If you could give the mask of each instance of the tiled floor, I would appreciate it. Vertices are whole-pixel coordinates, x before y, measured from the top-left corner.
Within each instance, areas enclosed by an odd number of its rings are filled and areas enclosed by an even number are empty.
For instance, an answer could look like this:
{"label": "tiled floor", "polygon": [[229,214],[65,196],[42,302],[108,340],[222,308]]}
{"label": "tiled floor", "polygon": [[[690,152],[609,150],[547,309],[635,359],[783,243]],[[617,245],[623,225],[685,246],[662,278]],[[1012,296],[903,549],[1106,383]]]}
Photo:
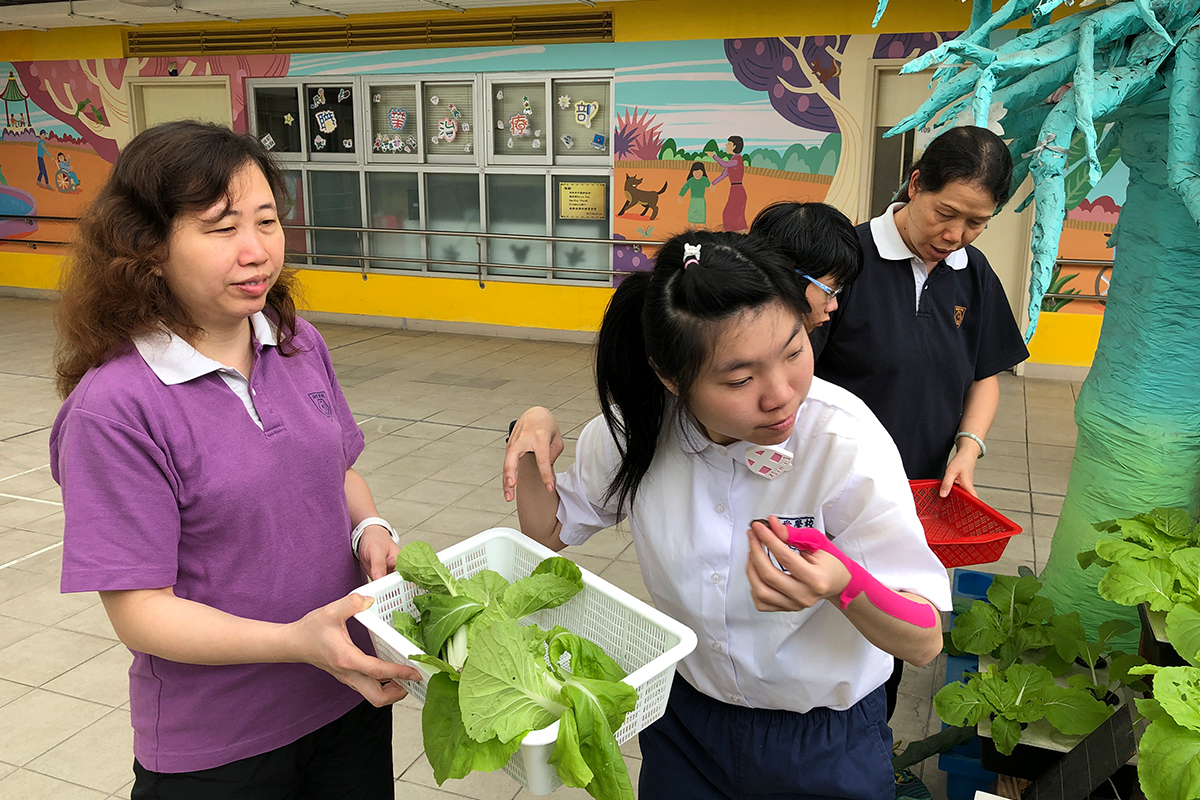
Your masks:
{"label": "tiled floor", "polygon": [[[58,405],[52,383],[53,306],[45,301],[0,297],[0,720],[0,800],[129,798],[132,759],[126,676],[130,655],[118,642],[95,595],[60,595],[58,589],[62,520],[59,492],[48,473],[47,439]],[[321,325],[347,396],[367,436],[367,448],[357,465],[371,486],[382,514],[402,531],[404,542],[422,538],[438,549],[497,524],[517,527],[513,508],[503,502],[498,486],[507,423],[532,403],[551,407],[567,435],[568,449],[560,466],[568,464],[579,428],[596,412],[588,348],[580,345],[329,325]],[[1066,485],[1075,436],[1072,408],[1078,385],[1004,376],[1000,414],[988,438],[989,454],[975,474],[982,498],[1025,528],[991,569],[1013,573],[1021,563],[1039,570],[1044,563]],[[493,800],[530,797],[503,773],[479,774],[437,788],[422,752],[419,708],[402,703],[395,708],[396,796],[408,800],[463,797]],[[615,530],[569,553],[584,567],[647,600],[628,534]],[[911,742],[935,727],[929,698],[941,684],[941,660],[922,670],[907,669],[894,726],[897,739]],[[922,771],[936,798],[944,796],[945,777],[929,762]],[[624,747],[632,774],[640,762],[636,741]],[[584,798],[583,791],[563,789],[556,797]]]}

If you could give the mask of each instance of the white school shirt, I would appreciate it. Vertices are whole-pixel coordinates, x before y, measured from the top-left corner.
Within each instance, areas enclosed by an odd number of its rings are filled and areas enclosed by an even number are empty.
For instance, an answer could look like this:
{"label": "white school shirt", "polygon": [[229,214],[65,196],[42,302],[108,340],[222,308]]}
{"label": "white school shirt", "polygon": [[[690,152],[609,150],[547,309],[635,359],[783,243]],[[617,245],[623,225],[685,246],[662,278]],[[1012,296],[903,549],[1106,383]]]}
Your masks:
{"label": "white school shirt", "polygon": [[[754,607],[746,574],[749,522],[774,514],[787,524],[824,530],[843,552],[892,589],[914,592],[947,611],[951,603],[948,573],[927,546],[901,462],[892,440],[864,403],[840,387],[814,378],[790,439],[781,445],[795,453],[794,469],[771,481],[755,474],[741,461],[748,442],[719,446],[704,437],[682,413],[669,423],[628,517],[644,582],[659,610],[691,627],[698,636],[697,649],[677,666],[680,673],[694,688],[727,704],[806,712],[818,706],[846,710],[887,680],[893,670],[893,657],[868,642],[831,601],[797,612],[760,612]],[[558,477],[560,536],[567,545],[578,544],[620,520],[614,504],[601,501],[619,462],[616,445],[602,418],[597,416],[581,432],[573,465]]]}
{"label": "white school shirt", "polygon": [[[900,261],[909,260],[914,277],[916,304],[914,313],[919,313],[921,297],[928,275],[928,269],[922,259],[911,252],[901,237],[894,219],[895,211],[903,207],[905,203],[892,203],[882,215],[871,220],[870,227],[873,239],[882,259]],[[965,247],[950,253],[942,262],[955,271],[965,269],[969,261]]]}

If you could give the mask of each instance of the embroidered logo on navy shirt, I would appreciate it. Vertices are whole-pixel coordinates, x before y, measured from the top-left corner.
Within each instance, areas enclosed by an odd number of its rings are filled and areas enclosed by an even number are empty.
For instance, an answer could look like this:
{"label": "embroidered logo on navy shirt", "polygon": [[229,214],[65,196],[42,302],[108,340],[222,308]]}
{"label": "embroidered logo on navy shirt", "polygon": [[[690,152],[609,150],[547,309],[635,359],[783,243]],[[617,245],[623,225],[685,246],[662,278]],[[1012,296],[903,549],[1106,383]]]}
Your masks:
{"label": "embroidered logo on navy shirt", "polygon": [[308,395],[316,407],[323,415],[332,420],[333,414],[333,409],[327,397],[326,392],[322,391],[312,392]]}
{"label": "embroidered logo on navy shirt", "polygon": [[966,311],[966,308],[962,306],[955,306],[954,319],[955,320],[956,328],[960,327],[964,319]]}

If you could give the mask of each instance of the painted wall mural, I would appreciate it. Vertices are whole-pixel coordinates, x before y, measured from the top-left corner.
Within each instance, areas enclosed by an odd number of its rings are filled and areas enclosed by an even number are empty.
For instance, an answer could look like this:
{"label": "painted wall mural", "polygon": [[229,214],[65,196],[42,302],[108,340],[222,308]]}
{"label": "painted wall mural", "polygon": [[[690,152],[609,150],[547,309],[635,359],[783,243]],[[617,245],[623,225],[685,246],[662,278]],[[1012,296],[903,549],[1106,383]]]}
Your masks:
{"label": "painted wall mural", "polygon": [[[614,249],[613,264],[619,269],[646,269],[653,263],[638,243],[659,241],[691,226],[743,231],[759,210],[777,200],[826,201],[855,216],[866,135],[862,114],[873,58],[912,58],[956,37],[955,31],[876,35],[800,35],[769,38],[415,50],[384,52],[0,63],[0,75],[6,74],[4,125],[0,135],[0,214],[78,215],[103,182],[121,144],[132,134],[127,80],[145,77],[229,75],[234,128],[247,130],[245,80],[254,77],[332,77],[354,75],[538,72],[602,70],[614,73],[612,224],[614,238],[628,243]],[[1123,203],[1127,170],[1114,156],[1097,186],[1080,185],[1061,240],[1064,259],[1112,260],[1104,244]],[[1105,267],[1078,265],[1063,270],[1056,285],[1063,293],[1103,294]],[[1047,299],[1046,311],[1103,313],[1101,303]],[[0,238],[28,237],[36,228],[23,221],[0,220]]]}

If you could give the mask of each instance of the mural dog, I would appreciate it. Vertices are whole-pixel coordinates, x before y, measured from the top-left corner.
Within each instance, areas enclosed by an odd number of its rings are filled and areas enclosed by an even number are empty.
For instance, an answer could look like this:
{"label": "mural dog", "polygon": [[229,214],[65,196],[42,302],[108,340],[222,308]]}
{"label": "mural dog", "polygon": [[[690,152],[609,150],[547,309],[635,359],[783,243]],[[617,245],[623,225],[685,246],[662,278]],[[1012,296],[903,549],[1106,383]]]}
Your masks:
{"label": "mural dog", "polygon": [[667,181],[662,188],[656,192],[639,188],[643,179],[627,173],[625,177],[624,190],[626,201],[618,215],[622,215],[633,206],[641,203],[644,207],[640,215],[644,217],[647,211],[652,210],[651,220],[656,219],[658,212],[658,204],[659,196],[667,190]]}

